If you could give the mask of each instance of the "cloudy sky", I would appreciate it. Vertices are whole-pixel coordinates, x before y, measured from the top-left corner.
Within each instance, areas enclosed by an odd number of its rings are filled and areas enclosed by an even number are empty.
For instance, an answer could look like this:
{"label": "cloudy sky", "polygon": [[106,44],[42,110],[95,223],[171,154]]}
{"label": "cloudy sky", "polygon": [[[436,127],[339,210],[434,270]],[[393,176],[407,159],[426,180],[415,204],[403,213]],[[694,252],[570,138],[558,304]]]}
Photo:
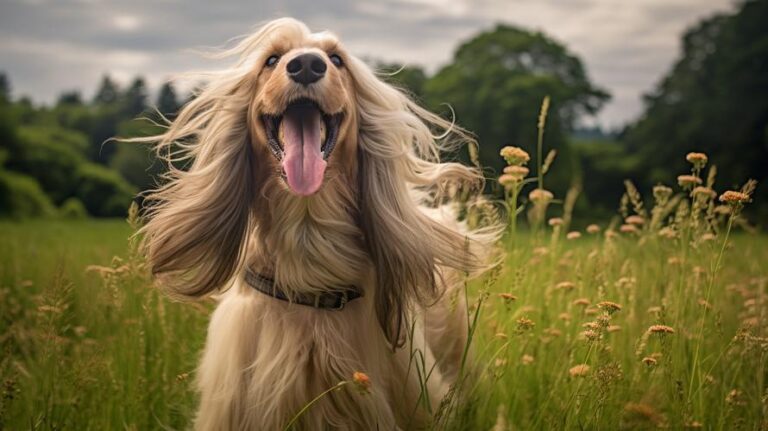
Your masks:
{"label": "cloudy sky", "polygon": [[351,0],[218,1],[194,0],[0,0],[0,69],[9,75],[15,95],[30,95],[35,101],[51,103],[62,90],[78,89],[90,98],[99,79],[106,71],[124,83],[137,74],[144,75],[154,89],[173,74],[211,66],[192,50],[197,48],[221,46],[231,38],[251,31],[258,22],[282,16],[292,16],[303,20],[314,30],[330,29],[341,36],[348,48],[357,55],[420,65],[432,72],[450,60],[459,42],[501,21],[543,31],[563,43],[583,60],[591,79],[612,93],[613,98],[595,121],[612,128],[635,118],[642,110],[641,95],[653,87],[679,54],[679,38],[685,29],[702,17],[733,9],[733,0],[380,0],[367,2]]}

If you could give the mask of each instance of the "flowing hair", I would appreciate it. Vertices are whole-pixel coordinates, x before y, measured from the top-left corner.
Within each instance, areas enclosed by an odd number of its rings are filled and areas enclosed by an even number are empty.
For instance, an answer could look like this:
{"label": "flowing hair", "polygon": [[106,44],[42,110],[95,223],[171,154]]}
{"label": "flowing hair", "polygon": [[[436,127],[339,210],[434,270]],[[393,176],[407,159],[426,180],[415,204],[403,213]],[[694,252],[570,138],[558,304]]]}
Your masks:
{"label": "flowing hair", "polygon": [[[478,169],[457,163],[441,162],[441,154],[467,142],[474,143],[469,135],[455,125],[419,106],[402,92],[379,79],[367,65],[349,54],[344,61],[354,87],[353,102],[357,141],[357,184],[354,221],[363,235],[365,250],[375,272],[375,310],[380,324],[390,344],[399,345],[410,306],[427,305],[441,294],[449,272],[462,275],[479,273],[489,267],[488,250],[502,230],[497,223],[473,230],[456,221],[455,194],[448,196],[439,192],[462,184],[476,196],[482,191],[483,178]],[[272,21],[221,55],[239,57],[233,68],[205,76],[209,81],[196,98],[184,106],[162,135],[130,140],[155,143],[158,154],[170,164],[165,183],[148,194],[147,220],[139,232],[151,271],[170,294],[180,298],[196,298],[225,288],[247,259],[246,253],[265,253],[249,245],[249,238],[259,229],[258,210],[254,202],[259,193],[270,193],[261,186],[273,174],[254,149],[263,143],[254,142],[249,121],[258,121],[258,113],[251,112],[257,87],[254,71],[265,54],[270,39],[280,37],[307,37],[311,34],[304,24],[290,18]],[[435,216],[437,194],[445,216]],[[321,193],[309,199],[325,199],[337,195]],[[173,167],[180,162],[188,162],[188,170]],[[271,198],[300,199],[284,193]]]}

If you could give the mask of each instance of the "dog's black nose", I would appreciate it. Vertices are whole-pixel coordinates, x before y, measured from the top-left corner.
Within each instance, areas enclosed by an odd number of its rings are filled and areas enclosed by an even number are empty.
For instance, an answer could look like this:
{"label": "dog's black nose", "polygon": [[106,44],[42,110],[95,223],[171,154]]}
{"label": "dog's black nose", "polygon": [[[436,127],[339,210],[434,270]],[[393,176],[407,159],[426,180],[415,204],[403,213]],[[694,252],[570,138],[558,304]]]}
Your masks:
{"label": "dog's black nose", "polygon": [[319,55],[308,53],[297,56],[287,63],[287,72],[291,79],[298,83],[306,86],[315,82],[322,78],[327,70],[327,66],[325,62]]}

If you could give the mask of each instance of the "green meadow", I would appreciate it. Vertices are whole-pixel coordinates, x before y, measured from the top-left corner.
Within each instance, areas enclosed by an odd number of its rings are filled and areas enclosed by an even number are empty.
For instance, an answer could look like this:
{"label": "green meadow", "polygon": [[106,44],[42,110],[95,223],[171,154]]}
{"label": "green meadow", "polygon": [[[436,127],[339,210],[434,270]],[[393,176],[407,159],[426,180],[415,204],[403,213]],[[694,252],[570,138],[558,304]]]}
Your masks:
{"label": "green meadow", "polygon": [[[732,232],[725,244],[725,232],[703,238],[661,236],[646,225],[635,232],[626,229],[569,235],[558,221],[536,232],[509,233],[505,241],[506,261],[487,276],[468,285],[472,375],[458,386],[458,395],[437,413],[436,429],[653,429],[657,428],[758,429],[766,426],[768,335],[768,237]],[[34,221],[0,223],[0,313],[1,380],[0,429],[184,429],[190,426],[196,403],[193,380],[212,304],[180,304],[167,301],[151,285],[140,259],[133,254],[129,239],[132,227],[124,220]]]}

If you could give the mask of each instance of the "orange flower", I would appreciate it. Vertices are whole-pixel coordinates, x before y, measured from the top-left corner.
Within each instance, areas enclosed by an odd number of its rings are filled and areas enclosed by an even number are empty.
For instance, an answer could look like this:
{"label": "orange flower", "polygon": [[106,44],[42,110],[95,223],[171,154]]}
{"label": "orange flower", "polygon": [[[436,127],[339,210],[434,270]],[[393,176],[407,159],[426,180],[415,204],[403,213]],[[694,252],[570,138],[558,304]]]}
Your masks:
{"label": "orange flower", "polygon": [[356,386],[363,392],[370,392],[372,384],[370,379],[368,375],[362,372],[356,371],[353,374],[353,381]]}

